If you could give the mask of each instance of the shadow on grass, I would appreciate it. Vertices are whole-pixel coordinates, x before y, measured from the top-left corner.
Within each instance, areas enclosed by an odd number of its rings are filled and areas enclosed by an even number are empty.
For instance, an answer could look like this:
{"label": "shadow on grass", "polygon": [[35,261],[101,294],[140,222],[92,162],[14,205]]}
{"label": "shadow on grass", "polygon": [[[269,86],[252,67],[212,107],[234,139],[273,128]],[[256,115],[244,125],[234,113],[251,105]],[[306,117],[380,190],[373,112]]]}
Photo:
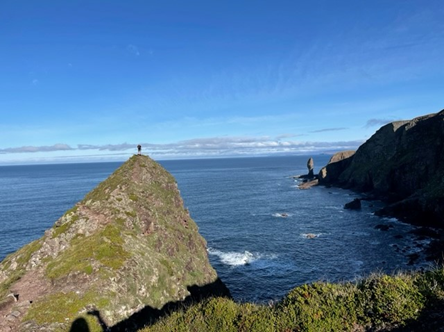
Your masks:
{"label": "shadow on grass", "polygon": [[70,327],[70,332],[89,332],[89,327],[87,321],[83,318],[77,318],[72,324],[71,329]]}
{"label": "shadow on grass", "polygon": [[[191,294],[181,301],[174,301],[166,303],[161,309],[158,309],[147,306],[129,317],[113,326],[108,326],[102,318],[99,311],[95,310],[88,312],[88,314],[96,317],[101,327],[104,332],[125,332],[136,331],[144,327],[154,324],[160,319],[178,310],[186,308],[192,304],[197,303],[210,297],[227,297],[231,298],[230,292],[223,282],[219,278],[212,283],[202,286],[188,286],[187,288],[190,293]],[[83,318],[78,318],[73,323],[69,332],[90,332],[86,322]]]}
{"label": "shadow on grass", "polygon": [[407,323],[404,326],[390,329],[390,332],[415,332],[422,331],[433,332],[444,331],[444,299],[436,299],[426,306],[421,312],[420,316],[416,319],[405,322]]}

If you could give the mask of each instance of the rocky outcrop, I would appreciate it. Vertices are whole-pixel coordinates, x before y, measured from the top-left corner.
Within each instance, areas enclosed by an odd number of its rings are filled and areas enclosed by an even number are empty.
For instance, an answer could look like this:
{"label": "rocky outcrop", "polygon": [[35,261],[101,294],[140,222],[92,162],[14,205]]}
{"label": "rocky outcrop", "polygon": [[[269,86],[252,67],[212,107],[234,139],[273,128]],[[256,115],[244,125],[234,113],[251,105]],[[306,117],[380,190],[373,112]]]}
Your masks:
{"label": "rocky outcrop", "polygon": [[314,176],[314,163],[313,158],[310,157],[308,161],[307,162],[308,174],[308,178],[313,178]]}
{"label": "rocky outcrop", "polygon": [[339,152],[333,155],[327,165],[321,169],[318,176],[320,183],[324,184],[328,184],[336,182],[339,177],[342,173],[350,164],[356,151],[349,150],[351,151],[345,151]]}
{"label": "rocky outcrop", "polygon": [[298,189],[305,190],[310,188],[314,186],[317,186],[319,183],[318,179],[313,179],[311,180],[306,180],[300,184],[298,185]]}
{"label": "rocky outcrop", "polygon": [[295,179],[302,180],[302,183],[298,184],[298,188],[303,190],[308,189],[314,186],[318,185],[318,176],[314,174],[314,163],[313,158],[310,157],[307,162],[308,173],[303,175],[297,175],[292,177]]}
{"label": "rocky outcrop", "polygon": [[333,162],[326,166],[326,175],[321,172],[320,179],[321,183],[337,185],[361,191],[370,192],[385,199],[390,203],[380,214],[394,215],[407,221],[444,227],[444,111],[441,112],[420,117],[406,121],[399,121],[388,124],[379,129],[372,137],[361,146],[352,157],[343,158],[337,168],[333,168]]}
{"label": "rocky outcrop", "polygon": [[198,228],[185,208],[174,178],[158,164],[146,156],[133,156],[109,177],[57,221],[52,229],[47,230],[42,238],[22,248],[5,259],[0,265],[0,331],[41,331],[68,330],[73,320],[80,317],[93,324],[97,324],[96,318],[87,312],[99,313],[103,324],[112,326],[150,308],[154,312],[173,303],[179,303],[194,294],[200,296],[215,294],[228,296],[229,292],[217,276],[208,259],[205,241],[198,232]]}
{"label": "rocky outcrop", "polygon": [[360,210],[361,208],[361,199],[360,199],[357,198],[352,201],[344,205],[344,209],[355,210]]}

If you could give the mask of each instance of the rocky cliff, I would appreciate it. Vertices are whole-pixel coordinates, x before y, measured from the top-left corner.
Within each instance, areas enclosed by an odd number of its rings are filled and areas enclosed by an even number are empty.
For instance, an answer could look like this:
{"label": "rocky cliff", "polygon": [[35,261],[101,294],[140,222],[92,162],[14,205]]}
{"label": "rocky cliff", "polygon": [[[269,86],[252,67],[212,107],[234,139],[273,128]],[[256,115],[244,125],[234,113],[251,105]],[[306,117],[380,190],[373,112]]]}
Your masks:
{"label": "rocky cliff", "polygon": [[355,151],[350,150],[346,151],[339,152],[333,155],[330,159],[328,164],[320,170],[318,177],[322,184],[328,184],[337,182],[339,177],[346,168],[349,167],[355,153]]}
{"label": "rocky cliff", "polygon": [[393,215],[408,221],[444,227],[444,110],[438,113],[427,115],[410,120],[393,122],[382,127],[353,154],[333,157],[341,160],[337,163],[333,162],[322,171],[319,176],[321,183],[338,185],[362,191],[367,191],[386,199],[391,204],[379,213]]}
{"label": "rocky cliff", "polygon": [[158,310],[170,303],[178,303],[190,296],[190,291],[202,289],[211,294],[228,295],[228,291],[218,278],[208,259],[205,240],[199,235],[197,226],[185,208],[174,178],[158,164],[146,156],[133,156],[109,177],[57,221],[52,229],[47,230],[42,238],[27,245],[5,259],[0,266],[0,331],[40,331],[69,330],[73,320],[80,317],[94,325],[96,318],[86,313],[91,312],[102,320],[102,324],[111,326],[147,308]]}

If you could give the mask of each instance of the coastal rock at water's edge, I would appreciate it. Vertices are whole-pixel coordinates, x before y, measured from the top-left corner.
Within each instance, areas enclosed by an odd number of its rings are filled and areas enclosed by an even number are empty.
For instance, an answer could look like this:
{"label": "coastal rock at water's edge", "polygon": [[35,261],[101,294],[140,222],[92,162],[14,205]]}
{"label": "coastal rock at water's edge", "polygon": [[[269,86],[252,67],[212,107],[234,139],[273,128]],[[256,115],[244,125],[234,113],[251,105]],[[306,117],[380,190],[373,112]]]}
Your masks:
{"label": "coastal rock at water's edge", "polygon": [[318,185],[319,182],[318,179],[315,179],[311,180],[306,180],[300,184],[298,185],[298,189],[305,190],[317,185]]}
{"label": "coastal rock at water's edge", "polygon": [[431,114],[410,120],[393,122],[382,127],[368,140],[359,148],[353,156],[343,159],[340,166],[336,167],[332,161],[326,168],[326,175],[321,172],[319,179],[321,184],[331,184],[361,191],[370,192],[376,196],[386,199],[390,204],[379,212],[380,215],[392,215],[410,222],[444,227],[444,111],[435,114]]}
{"label": "coastal rock at water's edge", "polygon": [[293,176],[294,179],[301,179],[302,183],[298,185],[299,190],[300,189],[308,189],[314,186],[318,185],[318,176],[314,174],[314,162],[313,158],[310,157],[307,162],[308,174],[302,175]]}
{"label": "coastal rock at water's edge", "polygon": [[[205,240],[200,236],[196,225],[185,208],[174,178],[158,164],[146,156],[133,156],[109,177],[57,221],[52,229],[47,230],[42,238],[27,245],[5,259],[0,265],[0,330],[39,331],[68,330],[74,319],[82,317],[91,324],[97,324],[97,318],[87,314],[88,310],[98,315],[109,326],[118,324],[149,308],[153,313],[193,296],[221,295],[229,297],[229,292],[209,263]],[[17,294],[17,300],[11,300],[10,294]]]}
{"label": "coastal rock at water's edge", "polygon": [[344,209],[356,210],[360,210],[361,208],[361,200],[357,198],[352,201],[344,205]]}

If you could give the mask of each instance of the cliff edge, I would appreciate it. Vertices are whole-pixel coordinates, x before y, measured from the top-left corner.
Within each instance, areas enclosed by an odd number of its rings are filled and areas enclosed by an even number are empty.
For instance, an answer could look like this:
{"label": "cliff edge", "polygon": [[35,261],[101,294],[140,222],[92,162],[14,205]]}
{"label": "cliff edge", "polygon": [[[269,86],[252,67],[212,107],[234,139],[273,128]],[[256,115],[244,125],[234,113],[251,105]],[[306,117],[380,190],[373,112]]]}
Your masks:
{"label": "cliff edge", "polygon": [[388,201],[389,205],[378,213],[382,215],[392,215],[409,222],[444,227],[444,110],[438,113],[424,116],[405,121],[396,121],[382,127],[354,153],[348,152],[333,157],[331,162],[319,174],[320,183],[336,185],[360,191],[369,192]]}
{"label": "cliff edge", "polygon": [[156,162],[145,156],[133,156],[59,219],[51,229],[47,230],[42,238],[27,245],[5,259],[0,265],[0,331],[40,331],[69,330],[74,319],[81,317],[93,325],[97,318],[86,314],[93,311],[109,327],[146,308],[159,310],[169,303],[177,303],[189,297],[191,288],[204,297],[200,289],[215,295],[229,296],[228,290],[218,278],[208,259],[205,241],[198,232],[198,228],[185,208],[174,178]]}

